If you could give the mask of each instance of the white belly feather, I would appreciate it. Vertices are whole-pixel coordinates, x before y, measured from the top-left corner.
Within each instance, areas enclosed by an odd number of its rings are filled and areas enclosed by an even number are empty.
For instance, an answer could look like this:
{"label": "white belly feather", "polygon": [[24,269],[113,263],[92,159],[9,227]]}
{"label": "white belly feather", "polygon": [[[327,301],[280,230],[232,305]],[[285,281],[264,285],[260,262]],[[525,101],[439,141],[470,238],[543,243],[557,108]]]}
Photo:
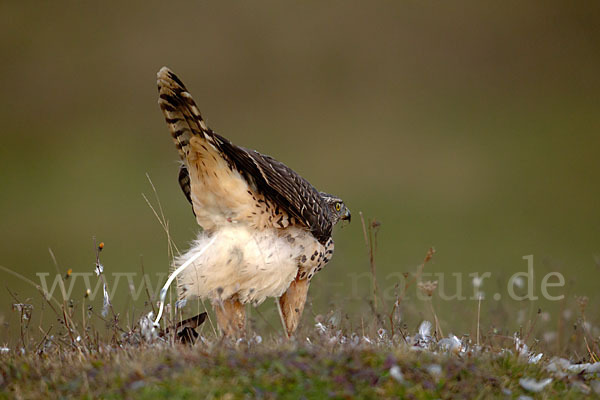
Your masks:
{"label": "white belly feather", "polygon": [[181,265],[200,251],[216,235],[216,239],[210,247],[178,276],[178,290],[180,298],[191,298],[198,297],[214,301],[223,300],[234,297],[243,303],[260,304],[267,297],[278,297],[282,295],[298,273],[299,260],[304,255],[322,247],[308,231],[298,227],[289,227],[284,230],[274,228],[261,230],[257,230],[244,224],[230,224],[211,233],[201,232],[190,250],[175,261],[175,267]]}

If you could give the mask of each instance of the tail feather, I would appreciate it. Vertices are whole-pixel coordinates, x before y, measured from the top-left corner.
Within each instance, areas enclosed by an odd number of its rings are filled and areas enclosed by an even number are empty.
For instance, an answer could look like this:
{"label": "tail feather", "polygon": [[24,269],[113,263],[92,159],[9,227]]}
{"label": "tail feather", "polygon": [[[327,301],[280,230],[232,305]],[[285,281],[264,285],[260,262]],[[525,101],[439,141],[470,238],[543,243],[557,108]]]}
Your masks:
{"label": "tail feather", "polygon": [[196,136],[206,139],[212,138],[212,133],[208,128],[200,113],[192,97],[181,80],[171,71],[166,67],[162,67],[157,75],[157,83],[159,94],[159,105],[162,111],[180,156],[182,160],[186,161],[189,150],[189,146],[191,137]]}

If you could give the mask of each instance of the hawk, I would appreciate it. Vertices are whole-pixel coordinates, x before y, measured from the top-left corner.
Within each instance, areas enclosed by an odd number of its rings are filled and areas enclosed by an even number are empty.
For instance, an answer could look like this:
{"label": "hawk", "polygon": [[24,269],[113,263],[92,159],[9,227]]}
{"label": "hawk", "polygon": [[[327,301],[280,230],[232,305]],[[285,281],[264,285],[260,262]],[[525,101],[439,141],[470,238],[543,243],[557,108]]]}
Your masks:
{"label": "hawk", "polygon": [[210,300],[216,315],[218,324],[224,335],[236,337],[243,335],[245,328],[245,304],[259,305],[268,297],[278,298],[281,315],[289,337],[295,332],[304,308],[310,281],[331,259],[334,249],[332,230],[339,220],[350,220],[352,214],[341,199],[319,191],[297,173],[279,161],[253,150],[238,146],[208,128],[190,94],[180,79],[165,66],[157,74],[159,103],[182,162],[179,172],[179,183],[202,229],[189,251],[175,260],[175,267],[197,257],[178,277],[178,292],[181,299],[201,298]]}

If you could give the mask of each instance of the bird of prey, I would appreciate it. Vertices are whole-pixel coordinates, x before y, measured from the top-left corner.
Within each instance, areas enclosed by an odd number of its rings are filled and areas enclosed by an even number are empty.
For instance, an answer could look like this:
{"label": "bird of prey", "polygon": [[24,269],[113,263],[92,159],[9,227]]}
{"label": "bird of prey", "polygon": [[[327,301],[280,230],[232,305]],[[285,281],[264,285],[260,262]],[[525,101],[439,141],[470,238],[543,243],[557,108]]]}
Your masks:
{"label": "bird of prey", "polygon": [[179,172],[179,183],[192,208],[198,223],[202,229],[189,251],[175,260],[175,267],[197,257],[178,277],[178,292],[181,299],[201,298],[210,300],[217,317],[217,323],[225,336],[242,337],[245,332],[245,303],[260,304],[268,297],[277,297],[281,314],[288,337],[295,332],[304,308],[310,281],[331,259],[334,249],[332,234],[333,227],[339,220],[350,220],[352,214],[341,199],[319,191],[289,167],[267,155],[236,145],[208,128],[190,94],[180,79],[165,66],[157,74],[159,103],[182,162]]}

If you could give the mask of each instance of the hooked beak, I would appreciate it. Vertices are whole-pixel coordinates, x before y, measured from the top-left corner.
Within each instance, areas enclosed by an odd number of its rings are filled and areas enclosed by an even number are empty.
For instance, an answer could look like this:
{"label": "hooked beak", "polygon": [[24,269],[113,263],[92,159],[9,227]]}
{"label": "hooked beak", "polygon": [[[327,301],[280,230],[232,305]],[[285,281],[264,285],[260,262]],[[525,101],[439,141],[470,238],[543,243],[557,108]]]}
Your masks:
{"label": "hooked beak", "polygon": [[347,207],[345,211],[346,212],[342,215],[341,219],[344,220],[348,220],[346,221],[351,222],[351,214],[349,209]]}

